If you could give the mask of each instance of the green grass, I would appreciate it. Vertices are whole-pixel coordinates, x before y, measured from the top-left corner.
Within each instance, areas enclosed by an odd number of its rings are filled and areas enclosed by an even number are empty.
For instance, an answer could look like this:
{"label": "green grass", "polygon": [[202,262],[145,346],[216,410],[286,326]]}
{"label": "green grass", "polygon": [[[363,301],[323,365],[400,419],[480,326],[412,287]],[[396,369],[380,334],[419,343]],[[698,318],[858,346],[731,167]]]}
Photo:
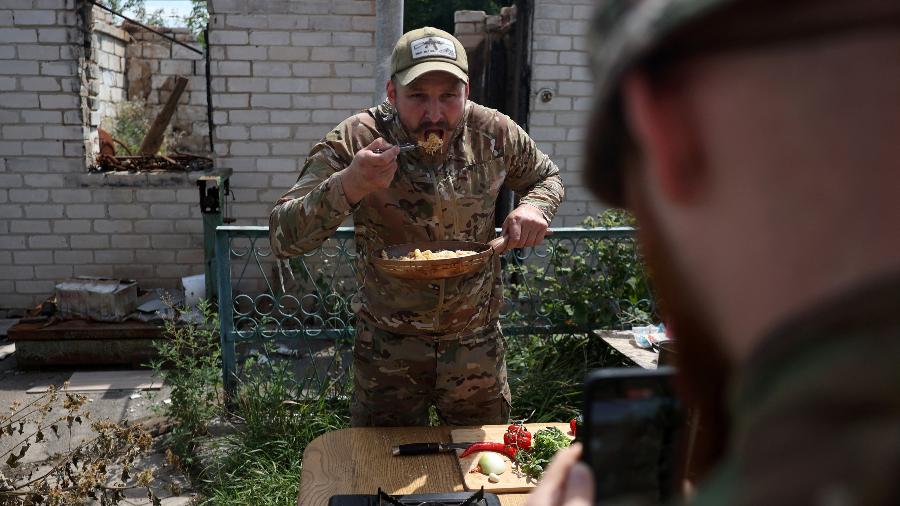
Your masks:
{"label": "green grass", "polygon": [[[222,438],[220,443],[225,456],[217,469],[204,477],[200,485],[201,492],[206,498],[201,505],[295,505],[302,466],[302,454],[308,444],[319,435],[349,426],[349,405],[346,398],[338,399],[332,394],[339,390],[336,386],[315,400],[298,402],[300,387],[292,383],[287,369],[276,367],[268,369],[250,369],[250,377],[241,384],[234,411],[243,419],[241,432]],[[585,372],[591,368],[606,365],[618,365],[616,358],[603,351],[596,340],[582,335],[556,335],[552,336],[516,336],[509,339],[508,365],[514,401],[513,418],[530,417],[530,421],[566,421],[579,413],[581,401],[581,387]]]}

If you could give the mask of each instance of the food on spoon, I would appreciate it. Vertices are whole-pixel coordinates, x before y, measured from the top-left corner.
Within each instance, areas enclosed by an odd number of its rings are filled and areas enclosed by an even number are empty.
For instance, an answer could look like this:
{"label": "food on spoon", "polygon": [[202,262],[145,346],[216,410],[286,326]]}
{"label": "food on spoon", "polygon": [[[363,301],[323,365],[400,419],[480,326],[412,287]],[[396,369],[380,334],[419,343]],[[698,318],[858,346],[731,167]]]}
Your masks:
{"label": "food on spoon", "polygon": [[435,133],[430,133],[426,141],[419,141],[418,144],[425,150],[427,154],[432,155],[438,152],[441,148],[443,144],[443,140]]}
{"label": "food on spoon", "polygon": [[450,259],[474,255],[478,252],[465,250],[438,250],[434,251],[430,250],[421,250],[417,248],[414,251],[398,257],[391,257],[383,250],[380,256],[386,260],[399,260],[406,261],[429,260]]}

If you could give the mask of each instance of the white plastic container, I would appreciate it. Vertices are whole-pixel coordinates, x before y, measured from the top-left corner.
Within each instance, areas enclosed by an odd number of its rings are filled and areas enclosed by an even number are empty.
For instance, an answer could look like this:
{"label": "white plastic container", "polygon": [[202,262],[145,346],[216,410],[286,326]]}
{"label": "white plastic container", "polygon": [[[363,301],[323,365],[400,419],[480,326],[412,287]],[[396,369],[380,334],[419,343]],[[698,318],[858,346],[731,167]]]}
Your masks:
{"label": "white plastic container", "polygon": [[206,298],[205,281],[205,274],[199,274],[197,275],[182,277],[182,285],[184,289],[185,299],[185,305],[188,307],[196,307],[200,299]]}

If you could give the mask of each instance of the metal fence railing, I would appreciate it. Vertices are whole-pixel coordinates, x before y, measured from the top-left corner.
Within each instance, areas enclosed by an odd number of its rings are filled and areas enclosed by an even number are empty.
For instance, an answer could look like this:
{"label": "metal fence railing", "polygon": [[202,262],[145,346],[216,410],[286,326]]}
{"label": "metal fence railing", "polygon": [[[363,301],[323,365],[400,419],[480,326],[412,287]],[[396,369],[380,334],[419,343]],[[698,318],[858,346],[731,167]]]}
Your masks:
{"label": "metal fence railing", "polygon": [[[216,254],[220,331],[226,393],[235,392],[243,358],[271,351],[294,360],[294,372],[313,394],[345,373],[354,336],[355,318],[348,303],[356,290],[353,229],[342,227],[319,248],[279,266],[269,248],[267,226],[219,226],[216,230]],[[640,263],[632,228],[556,228],[541,246],[507,252],[503,258],[504,303],[501,315],[501,323],[505,336],[586,333],[598,328],[620,327],[634,321],[646,321],[655,310]]]}

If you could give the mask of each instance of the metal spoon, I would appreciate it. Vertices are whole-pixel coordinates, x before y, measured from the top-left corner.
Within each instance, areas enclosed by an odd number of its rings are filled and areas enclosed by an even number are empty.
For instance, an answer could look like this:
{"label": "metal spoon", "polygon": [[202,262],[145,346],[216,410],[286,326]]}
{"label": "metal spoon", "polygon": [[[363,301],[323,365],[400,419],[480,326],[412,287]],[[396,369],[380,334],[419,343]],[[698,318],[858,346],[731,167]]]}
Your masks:
{"label": "metal spoon", "polygon": [[[398,145],[401,152],[405,152],[410,151],[419,147],[419,145],[414,143],[408,143],[406,144],[402,144]],[[371,151],[379,154],[386,151],[387,149],[376,148]]]}

